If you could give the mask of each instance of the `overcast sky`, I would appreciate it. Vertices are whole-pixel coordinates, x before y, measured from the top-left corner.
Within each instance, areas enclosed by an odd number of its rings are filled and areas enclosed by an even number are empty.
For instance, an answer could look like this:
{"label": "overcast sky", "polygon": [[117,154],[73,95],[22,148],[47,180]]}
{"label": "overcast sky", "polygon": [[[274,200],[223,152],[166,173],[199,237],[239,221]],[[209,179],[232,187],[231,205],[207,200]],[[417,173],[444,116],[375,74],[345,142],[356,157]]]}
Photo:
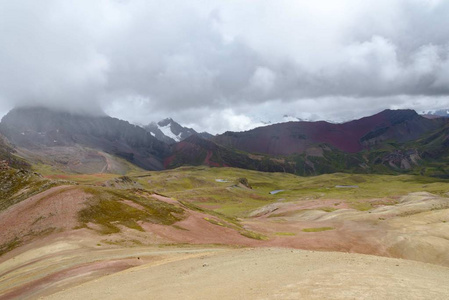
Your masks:
{"label": "overcast sky", "polygon": [[171,116],[181,124],[213,133],[248,129],[268,121],[277,122],[285,115],[313,120],[324,119],[338,122],[368,115],[387,108],[412,108],[418,111],[449,108],[449,0],[221,0],[188,1],[184,0],[159,1],[145,0],[48,0],[42,1],[0,0],[0,116],[15,106],[42,105],[79,112],[97,113],[102,112],[136,123],[145,124]]}

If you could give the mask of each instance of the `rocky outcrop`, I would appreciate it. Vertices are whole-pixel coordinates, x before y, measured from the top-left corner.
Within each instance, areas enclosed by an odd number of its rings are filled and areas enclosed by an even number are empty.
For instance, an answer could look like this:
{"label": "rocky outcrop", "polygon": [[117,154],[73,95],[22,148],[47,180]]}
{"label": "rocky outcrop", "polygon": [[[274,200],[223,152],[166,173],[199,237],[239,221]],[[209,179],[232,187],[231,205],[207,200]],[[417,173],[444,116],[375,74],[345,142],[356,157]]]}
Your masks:
{"label": "rocky outcrop", "polygon": [[396,169],[409,170],[413,168],[414,166],[418,166],[421,159],[419,152],[415,149],[407,150],[408,151],[397,150],[391,153],[389,153],[378,159],[373,163],[378,164],[382,164],[390,167]]}

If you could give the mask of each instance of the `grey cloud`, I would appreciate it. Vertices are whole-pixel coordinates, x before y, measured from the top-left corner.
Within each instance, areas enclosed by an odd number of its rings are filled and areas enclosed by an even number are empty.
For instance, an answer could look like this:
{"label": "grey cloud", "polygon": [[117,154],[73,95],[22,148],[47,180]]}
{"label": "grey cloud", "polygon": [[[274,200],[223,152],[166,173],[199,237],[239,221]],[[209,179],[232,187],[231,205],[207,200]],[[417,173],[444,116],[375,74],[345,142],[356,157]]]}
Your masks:
{"label": "grey cloud", "polygon": [[171,116],[184,123],[218,132],[230,127],[239,128],[290,112],[306,117],[332,119],[337,121],[391,107],[434,108],[449,105],[449,27],[445,26],[449,10],[449,1],[405,0],[371,0],[367,1],[347,0],[330,3],[324,0],[308,1],[180,1],[149,1],[139,0],[117,1],[14,1],[0,0],[0,113],[16,105],[45,105],[63,109],[95,113],[106,112],[131,121],[143,123]]}
{"label": "grey cloud", "polygon": [[[50,105],[58,108],[77,109],[83,107],[85,111],[96,111],[99,107],[93,99],[98,96],[106,81],[105,72],[107,68],[107,60],[91,45],[94,38],[84,23],[74,16],[75,12],[58,1],[47,1],[43,2],[29,1],[2,1],[0,5],[0,62],[2,67],[0,73],[0,92],[3,99],[7,102],[20,105]],[[83,11],[87,13],[87,7]]]}

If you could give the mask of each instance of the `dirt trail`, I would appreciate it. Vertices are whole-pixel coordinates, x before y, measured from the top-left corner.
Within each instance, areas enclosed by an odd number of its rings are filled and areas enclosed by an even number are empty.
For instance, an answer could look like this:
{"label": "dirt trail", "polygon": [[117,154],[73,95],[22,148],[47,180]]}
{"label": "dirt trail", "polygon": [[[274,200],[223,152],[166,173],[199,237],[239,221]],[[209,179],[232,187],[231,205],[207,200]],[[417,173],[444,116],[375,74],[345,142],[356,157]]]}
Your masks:
{"label": "dirt trail", "polygon": [[408,299],[449,299],[449,268],[417,262],[355,254],[315,252],[281,249],[247,249],[212,253],[174,261],[168,260],[153,264],[144,265],[101,278],[55,294],[43,299],[158,299]]}

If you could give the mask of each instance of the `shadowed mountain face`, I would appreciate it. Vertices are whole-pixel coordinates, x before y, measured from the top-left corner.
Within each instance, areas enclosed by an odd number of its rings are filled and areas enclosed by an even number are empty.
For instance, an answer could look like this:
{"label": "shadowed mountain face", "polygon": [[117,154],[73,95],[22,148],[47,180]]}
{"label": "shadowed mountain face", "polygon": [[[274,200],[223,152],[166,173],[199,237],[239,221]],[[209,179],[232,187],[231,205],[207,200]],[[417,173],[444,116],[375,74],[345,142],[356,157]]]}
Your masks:
{"label": "shadowed mountain face", "polygon": [[273,160],[266,156],[261,156],[253,155],[243,152],[230,149],[217,144],[213,141],[207,140],[197,135],[193,135],[185,140],[172,146],[172,152],[170,156],[165,159],[164,163],[167,168],[172,168],[179,167],[183,165],[206,165],[216,167],[233,167],[270,172],[287,172],[294,173],[293,168],[282,162]]}
{"label": "shadowed mountain face", "polygon": [[168,146],[152,136],[142,128],[121,120],[106,116],[97,117],[76,115],[63,112],[58,112],[43,108],[20,108],[10,111],[1,121],[1,132],[8,138],[10,142],[20,147],[32,150],[56,147],[69,147],[79,145],[99,150],[122,157],[131,162],[146,169],[157,170],[163,169],[162,158],[168,154]]}
{"label": "shadowed mountain face", "polygon": [[222,145],[253,153],[262,153],[272,155],[289,155],[295,153],[303,153],[313,145],[322,144],[327,144],[347,153],[355,153],[379,144],[390,139],[401,143],[419,138],[424,134],[440,127],[446,122],[442,119],[430,120],[420,116],[413,110],[386,110],[375,115],[357,120],[341,124],[332,124],[324,121],[316,122],[291,122],[272,125],[258,128],[244,132],[227,132],[214,138],[214,141]]}

